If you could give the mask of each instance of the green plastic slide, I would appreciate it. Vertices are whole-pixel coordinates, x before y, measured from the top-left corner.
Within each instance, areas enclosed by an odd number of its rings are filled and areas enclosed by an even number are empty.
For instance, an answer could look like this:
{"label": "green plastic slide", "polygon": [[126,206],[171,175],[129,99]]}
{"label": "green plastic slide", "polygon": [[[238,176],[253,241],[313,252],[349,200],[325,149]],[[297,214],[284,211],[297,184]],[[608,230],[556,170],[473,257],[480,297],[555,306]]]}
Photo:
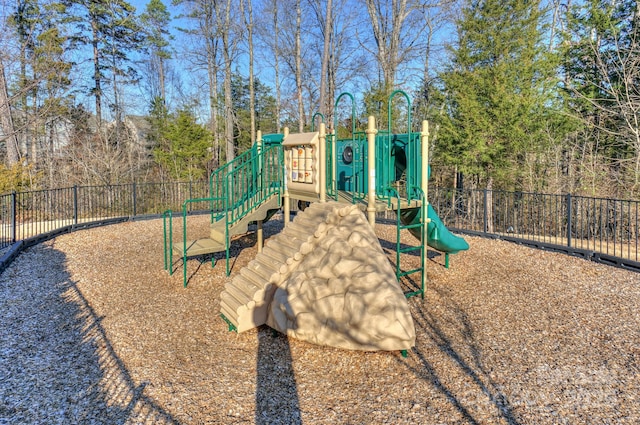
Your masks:
{"label": "green plastic slide", "polygon": [[[431,247],[441,252],[453,254],[464,250],[468,250],[469,246],[465,239],[455,235],[448,230],[430,204],[428,204],[427,215],[430,220],[427,227],[427,244]],[[400,214],[401,222],[405,225],[415,224],[419,222],[420,218],[420,208],[401,210]],[[410,228],[409,230],[416,238],[421,239],[420,228]]]}

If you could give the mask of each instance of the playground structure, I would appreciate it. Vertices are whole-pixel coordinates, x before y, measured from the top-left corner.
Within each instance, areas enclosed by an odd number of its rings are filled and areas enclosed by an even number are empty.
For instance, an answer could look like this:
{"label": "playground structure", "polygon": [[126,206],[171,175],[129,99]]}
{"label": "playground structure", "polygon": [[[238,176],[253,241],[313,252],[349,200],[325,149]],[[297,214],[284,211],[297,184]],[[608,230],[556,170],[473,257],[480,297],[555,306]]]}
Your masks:
{"label": "playground structure", "polygon": [[[335,134],[327,134],[325,122],[321,122],[318,131],[290,134],[286,128],[283,134],[259,135],[252,149],[212,173],[210,177],[210,198],[187,200],[183,208],[183,241],[173,244],[170,212],[165,217],[165,270],[173,271],[173,252],[179,253],[183,260],[184,286],[187,282],[186,263],[188,257],[216,252],[226,252],[227,275],[229,275],[229,247],[233,236],[246,233],[250,222],[256,222],[258,255],[226,285],[220,300],[221,315],[231,330],[241,332],[264,324],[296,338],[319,344],[351,349],[370,350],[406,350],[415,344],[415,332],[406,298],[418,295],[424,297],[426,278],[425,264],[428,245],[445,253],[447,268],[450,255],[469,248],[465,240],[448,231],[428,202],[428,124],[423,120],[420,132],[411,132],[410,98],[403,91],[394,91],[389,98],[388,131],[378,133],[374,117],[369,117],[366,132],[355,132],[355,103],[352,95],[344,93],[337,98],[336,105],[346,95],[352,100],[352,133],[350,138],[339,140]],[[388,260],[373,230],[376,212],[395,211],[397,218],[396,258],[395,269]],[[186,232],[187,212],[191,203],[207,203],[211,211],[211,225],[208,238],[188,240]],[[392,134],[391,103],[396,94],[402,94],[407,100],[407,134]],[[262,224],[281,208],[284,213],[284,230],[263,247]],[[420,268],[401,271],[400,254],[416,251],[420,257]],[[401,277],[420,273],[420,286],[404,295],[398,281]],[[400,245],[400,233],[404,228],[416,237],[419,243],[413,246]],[[290,221],[292,201],[310,203]]]}

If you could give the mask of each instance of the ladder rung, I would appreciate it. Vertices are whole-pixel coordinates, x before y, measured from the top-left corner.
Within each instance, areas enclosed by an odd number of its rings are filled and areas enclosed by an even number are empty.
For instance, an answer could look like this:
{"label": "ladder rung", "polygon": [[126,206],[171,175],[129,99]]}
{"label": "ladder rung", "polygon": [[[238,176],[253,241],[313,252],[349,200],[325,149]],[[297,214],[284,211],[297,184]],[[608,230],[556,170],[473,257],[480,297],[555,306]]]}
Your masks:
{"label": "ladder rung", "polygon": [[407,299],[414,296],[421,295],[423,294],[423,291],[421,290],[417,290],[419,291],[408,292],[404,294]]}
{"label": "ladder rung", "polygon": [[398,250],[398,252],[403,253],[405,253],[423,249],[423,246],[411,246],[403,248],[402,248]]}
{"label": "ladder rung", "polygon": [[417,268],[415,269],[399,273],[397,276],[399,278],[403,276],[404,276],[418,272],[422,272],[424,270],[421,268]]}

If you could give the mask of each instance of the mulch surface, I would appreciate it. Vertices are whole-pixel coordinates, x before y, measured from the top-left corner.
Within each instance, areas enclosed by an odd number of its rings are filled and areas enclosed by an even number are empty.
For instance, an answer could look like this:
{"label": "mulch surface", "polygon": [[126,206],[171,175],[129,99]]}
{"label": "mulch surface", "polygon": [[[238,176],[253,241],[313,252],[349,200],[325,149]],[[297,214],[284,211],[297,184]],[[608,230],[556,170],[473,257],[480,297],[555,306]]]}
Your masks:
{"label": "mulch surface", "polygon": [[[404,358],[399,352],[358,352],[311,345],[261,327],[241,334],[231,333],[219,315],[218,297],[225,284],[256,255],[255,236],[249,233],[233,244],[231,277],[226,277],[224,256],[216,253],[217,265],[212,269],[209,257],[188,260],[188,287],[183,289],[181,261],[176,261],[172,277],[163,268],[161,220],[147,220],[91,229],[65,235],[26,250],[0,277],[0,424],[35,423],[326,424],[557,424],[596,423],[634,424],[640,422],[640,274],[501,241],[469,237],[470,250],[451,257],[451,268],[444,268],[444,256],[430,251],[426,295],[408,299],[416,328],[417,344]],[[375,228],[393,263],[396,255],[390,251],[396,228],[379,223]],[[206,232],[206,218],[194,218],[190,238]],[[414,268],[419,258],[408,254],[401,259],[403,269]],[[264,226],[267,236],[280,231],[282,223],[274,220]],[[415,282],[403,280],[404,290],[414,289]],[[405,243],[416,243],[410,235],[402,235]]]}

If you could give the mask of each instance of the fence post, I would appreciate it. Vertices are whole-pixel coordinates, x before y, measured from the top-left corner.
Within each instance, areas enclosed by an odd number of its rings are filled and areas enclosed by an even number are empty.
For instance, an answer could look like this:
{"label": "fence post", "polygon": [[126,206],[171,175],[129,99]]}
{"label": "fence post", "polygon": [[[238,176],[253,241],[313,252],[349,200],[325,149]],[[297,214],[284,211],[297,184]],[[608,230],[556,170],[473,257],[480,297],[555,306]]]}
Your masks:
{"label": "fence post", "polygon": [[572,243],[571,245],[572,233],[572,198],[570,193],[568,193],[566,197],[567,207],[567,245],[570,249],[572,245]]}
{"label": "fence post", "polygon": [[132,199],[133,207],[132,216],[135,217],[136,217],[137,213],[137,186],[135,180],[132,184]]}
{"label": "fence post", "polygon": [[11,200],[11,243],[15,243],[17,240],[17,194],[15,190],[10,194],[12,195]]}
{"label": "fence post", "polygon": [[488,219],[487,214],[488,206],[487,201],[488,193],[488,189],[484,188],[486,189],[483,189],[483,232],[486,234],[488,231]]}
{"label": "fence post", "polygon": [[74,221],[74,225],[78,225],[78,194],[77,185],[73,185],[73,207]]}

